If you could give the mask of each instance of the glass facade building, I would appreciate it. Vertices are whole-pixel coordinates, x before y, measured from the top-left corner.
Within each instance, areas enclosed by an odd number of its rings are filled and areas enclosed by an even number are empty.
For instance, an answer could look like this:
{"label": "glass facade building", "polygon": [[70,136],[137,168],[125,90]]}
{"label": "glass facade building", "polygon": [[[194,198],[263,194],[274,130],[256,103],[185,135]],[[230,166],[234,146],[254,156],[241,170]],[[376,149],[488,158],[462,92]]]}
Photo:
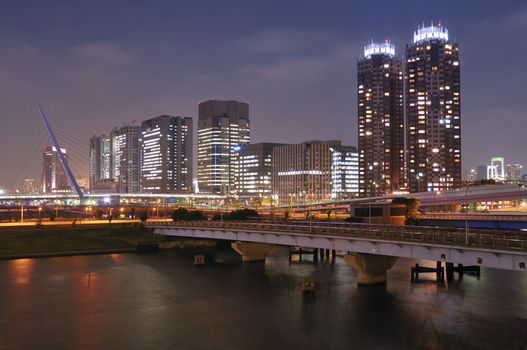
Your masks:
{"label": "glass facade building", "polygon": [[163,115],[142,122],[141,129],[141,193],[192,193],[192,156],[193,132],[192,119],[187,117]]}
{"label": "glass facade building", "polygon": [[132,124],[128,124],[121,127],[112,129],[110,137],[111,141],[111,160],[110,175],[117,183],[118,193],[140,193],[140,143],[141,127]]}
{"label": "glass facade building", "polygon": [[111,180],[111,139],[104,134],[99,136],[95,135],[90,138],[89,145],[89,187],[92,191],[98,182]]}
{"label": "glass facade building", "polygon": [[333,148],[332,163],[332,199],[340,200],[341,199],[347,199],[355,197],[359,195],[359,153],[356,147],[348,146],[341,146]]}
{"label": "glass facade building", "polygon": [[[69,190],[71,187],[65,171],[60,160],[57,150],[54,146],[45,146],[43,150],[43,164],[41,182],[41,189],[42,193],[52,193],[58,191]],[[61,148],[63,154],[66,161],[68,161],[68,156],[65,149]]]}
{"label": "glass facade building", "polygon": [[274,147],[281,146],[281,144],[271,143],[255,143],[242,146],[239,152],[239,172],[236,185],[238,194],[251,197],[271,198],[272,194],[272,166],[273,162],[272,157]]}
{"label": "glass facade building", "polygon": [[199,104],[198,137],[197,168],[198,187],[200,192],[215,194],[236,194],[236,185],[239,164],[238,153],[242,146],[250,142],[249,104],[243,102],[231,101],[209,100]]}

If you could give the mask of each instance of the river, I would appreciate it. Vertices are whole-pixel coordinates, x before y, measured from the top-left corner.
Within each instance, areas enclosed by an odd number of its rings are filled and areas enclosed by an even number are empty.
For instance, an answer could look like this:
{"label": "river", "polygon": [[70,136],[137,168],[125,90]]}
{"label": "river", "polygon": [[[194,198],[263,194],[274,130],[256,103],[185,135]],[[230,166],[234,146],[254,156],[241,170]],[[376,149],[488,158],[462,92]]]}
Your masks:
{"label": "river", "polygon": [[[482,269],[480,279],[467,275],[446,285],[438,285],[430,275],[418,283],[410,283],[410,267],[416,262],[401,258],[390,271],[386,287],[356,287],[356,274],[342,260],[289,262],[286,249],[274,249],[266,263],[232,264],[218,263],[209,258],[205,266],[199,269],[193,265],[192,254],[180,251],[169,251],[147,255],[125,254],[83,256],[0,261],[0,349],[275,349],[481,349],[527,349],[527,273]],[[300,283],[306,277],[313,277],[317,284],[315,297],[305,298],[302,294]],[[419,262],[433,266],[433,262]]]}

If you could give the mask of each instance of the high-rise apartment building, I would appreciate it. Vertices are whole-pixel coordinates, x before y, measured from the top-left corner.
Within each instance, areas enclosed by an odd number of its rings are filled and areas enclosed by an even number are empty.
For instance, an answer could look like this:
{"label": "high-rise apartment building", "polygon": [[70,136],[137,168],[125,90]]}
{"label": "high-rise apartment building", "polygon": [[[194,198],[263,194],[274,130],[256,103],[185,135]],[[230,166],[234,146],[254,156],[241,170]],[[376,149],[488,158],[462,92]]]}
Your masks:
{"label": "high-rise apartment building", "polygon": [[358,107],[358,137],[359,159],[359,188],[361,196],[378,196],[404,189],[405,185],[403,88],[403,75],[401,61],[395,57],[395,48],[390,42],[376,43],[371,42],[364,49],[364,57],[357,61]]}
{"label": "high-rise apartment building", "polygon": [[112,129],[110,137],[111,141],[111,159],[110,178],[115,180],[118,184],[118,193],[140,193],[140,146],[139,146],[141,131],[141,127],[133,124],[129,124],[121,127]]}
{"label": "high-rise apartment building", "polygon": [[89,141],[89,187],[92,191],[96,184],[102,181],[107,181],[111,179],[111,139],[104,134],[100,135],[93,135]]}
{"label": "high-rise apartment building", "polygon": [[[65,171],[58,154],[57,149],[53,146],[45,146],[43,152],[43,164],[41,182],[41,189],[42,193],[52,193],[52,192],[69,190],[71,187]],[[65,160],[68,161],[68,156],[66,150],[61,148]]]}
{"label": "high-rise apartment building", "polygon": [[353,198],[359,195],[359,153],[356,147],[349,146],[332,147],[332,165],[331,169],[332,175],[332,198],[336,200]]}
{"label": "high-rise apartment building", "polygon": [[197,173],[199,191],[204,193],[223,194],[234,193],[236,189],[236,179],[238,172],[238,155],[239,147],[250,142],[249,106],[246,102],[230,101],[208,100],[199,104],[198,136]]}
{"label": "high-rise apartment building", "polygon": [[461,186],[461,152],[460,65],[458,44],[449,40],[448,30],[441,25],[436,26],[432,25],[428,27],[420,27],[414,32],[413,42],[406,47],[406,67],[405,72],[406,88],[407,162],[409,188],[411,192],[436,191],[449,189]]}
{"label": "high-rise apartment building", "polygon": [[239,173],[237,179],[236,186],[238,194],[253,197],[271,198],[272,194],[272,162],[273,148],[282,145],[274,143],[256,143],[242,146],[239,152]]}
{"label": "high-rise apartment building", "polygon": [[141,129],[141,193],[192,193],[192,155],[193,133],[192,118],[176,116],[163,115],[142,122]]}

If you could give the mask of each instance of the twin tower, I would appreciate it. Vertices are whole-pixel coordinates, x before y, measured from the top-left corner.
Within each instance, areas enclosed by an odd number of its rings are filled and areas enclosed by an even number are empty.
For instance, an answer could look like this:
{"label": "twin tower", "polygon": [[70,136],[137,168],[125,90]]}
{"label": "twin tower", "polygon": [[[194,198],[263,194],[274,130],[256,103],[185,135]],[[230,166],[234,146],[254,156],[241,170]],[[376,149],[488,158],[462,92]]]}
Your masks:
{"label": "twin tower", "polygon": [[460,187],[461,183],[461,131],[460,108],[460,68],[458,44],[449,40],[448,30],[440,24],[420,27],[414,33],[412,43],[407,45],[403,59],[397,58],[394,46],[389,42],[368,44],[364,49],[364,57],[358,60],[358,114],[359,186],[361,196],[374,196],[401,191],[419,192],[430,191],[439,191]]}

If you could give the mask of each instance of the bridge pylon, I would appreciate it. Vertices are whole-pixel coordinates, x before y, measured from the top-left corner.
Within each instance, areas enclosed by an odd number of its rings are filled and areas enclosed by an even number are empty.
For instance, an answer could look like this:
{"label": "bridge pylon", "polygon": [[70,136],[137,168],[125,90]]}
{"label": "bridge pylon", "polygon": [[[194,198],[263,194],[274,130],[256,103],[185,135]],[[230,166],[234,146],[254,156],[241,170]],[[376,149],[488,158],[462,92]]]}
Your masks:
{"label": "bridge pylon", "polygon": [[82,205],[84,197],[82,191],[75,178],[66,160],[59,143],[44,112],[42,108],[38,102],[36,102],[36,105],[41,118],[48,132],[51,139],[52,143],[55,148],[60,160],[62,166],[69,180],[70,184],[77,194]]}

